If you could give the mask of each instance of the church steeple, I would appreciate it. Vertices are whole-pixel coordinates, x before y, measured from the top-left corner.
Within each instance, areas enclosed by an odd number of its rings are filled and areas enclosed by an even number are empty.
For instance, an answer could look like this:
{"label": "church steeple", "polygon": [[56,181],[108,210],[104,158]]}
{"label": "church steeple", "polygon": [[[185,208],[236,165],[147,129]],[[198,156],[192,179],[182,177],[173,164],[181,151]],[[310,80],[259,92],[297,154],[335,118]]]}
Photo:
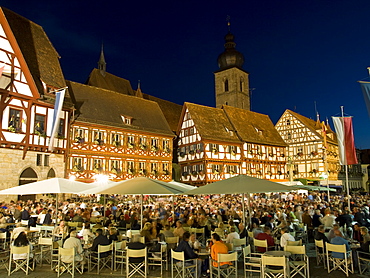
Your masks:
{"label": "church steeple", "polygon": [[225,37],[224,51],[219,55],[217,60],[219,68],[219,70],[215,72],[215,85],[216,103],[216,107],[219,108],[223,105],[227,105],[248,110],[250,110],[249,74],[245,71],[242,68],[244,61],[244,55],[235,49],[236,44],[234,41],[234,36],[230,31],[230,21],[228,16],[228,32]]}
{"label": "church steeple", "polygon": [[98,69],[99,69],[101,74],[104,76],[105,76],[106,72],[106,64],[104,54],[103,45],[102,43],[100,58],[98,62]]}

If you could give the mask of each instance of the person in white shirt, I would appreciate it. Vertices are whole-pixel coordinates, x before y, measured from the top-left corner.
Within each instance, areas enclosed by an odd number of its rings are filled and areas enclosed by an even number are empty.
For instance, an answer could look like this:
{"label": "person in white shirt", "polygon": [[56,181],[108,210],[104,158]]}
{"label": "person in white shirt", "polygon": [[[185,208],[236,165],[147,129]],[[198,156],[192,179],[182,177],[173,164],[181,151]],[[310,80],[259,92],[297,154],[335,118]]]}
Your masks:
{"label": "person in white shirt", "polygon": [[200,242],[196,239],[196,234],[194,233],[193,232],[190,236],[188,243],[189,243],[190,247],[194,250],[199,250],[201,246]]}
{"label": "person in white shirt", "polygon": [[336,220],[335,222],[336,217],[332,214],[331,215],[331,211],[328,207],[326,210],[325,208],[325,216],[320,218],[320,222],[324,225],[325,229],[325,230],[332,229],[334,224],[336,224]]}
{"label": "person in white shirt", "polygon": [[235,227],[230,227],[230,232],[227,236],[226,241],[226,243],[233,243],[233,239],[240,239],[240,237],[238,233],[236,231]]}
{"label": "person in white shirt", "polygon": [[[74,248],[75,250],[75,261],[79,262],[83,262],[81,263],[84,264],[87,262],[84,259],[83,252],[83,248],[81,242],[82,241],[77,238],[77,232],[78,231],[74,230],[70,232],[70,237],[64,242],[63,247],[64,248],[69,249]],[[72,256],[61,256],[61,260],[64,262],[68,263],[72,262]]]}
{"label": "person in white shirt", "polygon": [[295,239],[289,232],[289,228],[287,227],[285,227],[280,230],[281,234],[280,245],[283,249],[286,245],[287,247],[287,241],[295,241]]}

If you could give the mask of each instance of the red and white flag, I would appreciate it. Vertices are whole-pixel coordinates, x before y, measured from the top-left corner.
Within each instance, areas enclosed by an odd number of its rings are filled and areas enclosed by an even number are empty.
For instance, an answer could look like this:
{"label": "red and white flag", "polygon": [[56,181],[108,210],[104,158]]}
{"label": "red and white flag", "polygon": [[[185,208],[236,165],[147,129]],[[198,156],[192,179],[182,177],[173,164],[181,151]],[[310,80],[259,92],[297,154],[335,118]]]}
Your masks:
{"label": "red and white flag", "polygon": [[352,120],[352,117],[332,117],[335,129],[337,134],[339,153],[339,161],[341,165],[345,165],[358,164],[357,160],[355,147],[354,140]]}

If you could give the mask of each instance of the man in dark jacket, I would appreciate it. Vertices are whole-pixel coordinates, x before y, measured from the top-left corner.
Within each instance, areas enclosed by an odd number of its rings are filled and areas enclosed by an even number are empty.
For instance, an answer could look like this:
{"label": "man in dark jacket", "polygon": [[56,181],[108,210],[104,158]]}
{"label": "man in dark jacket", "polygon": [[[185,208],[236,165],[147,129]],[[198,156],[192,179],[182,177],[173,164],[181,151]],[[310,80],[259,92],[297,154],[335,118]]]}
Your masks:
{"label": "man in dark jacket", "polygon": [[[109,239],[105,236],[104,237],[102,229],[97,229],[96,232],[96,237],[93,242],[91,249],[92,251],[97,252],[98,250],[98,245],[110,245],[110,243]],[[106,257],[109,255],[109,251],[100,254],[100,257]]]}
{"label": "man in dark jacket", "polygon": [[344,229],[345,224],[346,226],[346,232],[348,237],[351,238],[352,238],[352,222],[353,220],[348,210],[345,210],[344,213],[338,212],[341,214],[336,218],[336,222],[338,222],[340,227],[341,227]]}
{"label": "man in dark jacket", "polygon": [[192,262],[186,262],[186,265],[195,265],[196,263],[197,267],[198,277],[202,276],[201,275],[201,270],[202,260],[197,258],[199,257],[198,256],[189,245],[190,234],[187,230],[183,235],[182,239],[179,244],[175,250],[176,252],[180,252],[183,251],[185,260],[193,260],[193,264]]}
{"label": "man in dark jacket", "polygon": [[21,220],[29,220],[30,218],[29,208],[27,207],[25,207],[21,214]]}
{"label": "man in dark jacket", "polygon": [[[132,240],[127,244],[127,248],[129,249],[138,250],[145,249],[146,247],[146,245],[144,243],[140,242],[140,234],[135,234],[132,236]],[[139,257],[135,258],[129,258],[129,262],[134,263],[140,263],[144,261],[145,259],[145,257]]]}
{"label": "man in dark jacket", "polygon": [[52,211],[53,210],[49,209],[45,216],[44,220],[42,224],[46,224],[47,225],[52,224],[52,217],[51,215]]}

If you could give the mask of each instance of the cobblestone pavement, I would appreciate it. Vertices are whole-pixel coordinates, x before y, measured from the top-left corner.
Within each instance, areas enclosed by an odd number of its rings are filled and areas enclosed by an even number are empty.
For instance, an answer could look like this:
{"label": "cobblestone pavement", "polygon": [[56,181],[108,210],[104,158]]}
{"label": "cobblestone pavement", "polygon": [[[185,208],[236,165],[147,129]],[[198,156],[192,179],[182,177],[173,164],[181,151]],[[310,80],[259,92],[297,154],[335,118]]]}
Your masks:
{"label": "cobblestone pavement", "polygon": [[[307,245],[307,253],[310,258],[310,277],[313,278],[321,277],[338,278],[346,277],[344,273],[340,271],[335,271],[329,274],[328,274],[326,269],[324,269],[322,265],[317,266],[316,261],[314,247],[312,243]],[[31,278],[35,277],[40,278],[53,278],[57,277],[57,272],[51,271],[50,266],[44,265],[44,266],[35,268],[35,271],[29,273],[27,277]],[[105,269],[98,275],[94,272],[86,272],[82,275],[78,274],[74,274],[76,278],[81,277],[81,278],[86,277],[86,278],[91,277],[107,278],[116,277],[125,277],[125,271],[122,276],[119,271],[115,271],[111,272],[109,269]],[[163,277],[167,278],[171,277],[171,273],[170,268],[168,271],[164,271],[162,276],[160,274],[160,269],[149,270],[149,276],[147,277]],[[354,274],[350,274],[350,277],[357,278],[370,278],[370,272],[368,272],[363,275],[359,275],[358,272]],[[238,277],[244,277],[244,274],[242,262],[239,262],[239,266]],[[22,278],[26,277],[24,273],[19,271],[10,276],[17,278]],[[0,268],[0,277],[6,277],[7,274],[4,268]],[[64,274],[60,277],[72,277],[68,274]],[[259,275],[257,274],[252,277],[259,277]],[[294,277],[300,277],[299,275]]]}

